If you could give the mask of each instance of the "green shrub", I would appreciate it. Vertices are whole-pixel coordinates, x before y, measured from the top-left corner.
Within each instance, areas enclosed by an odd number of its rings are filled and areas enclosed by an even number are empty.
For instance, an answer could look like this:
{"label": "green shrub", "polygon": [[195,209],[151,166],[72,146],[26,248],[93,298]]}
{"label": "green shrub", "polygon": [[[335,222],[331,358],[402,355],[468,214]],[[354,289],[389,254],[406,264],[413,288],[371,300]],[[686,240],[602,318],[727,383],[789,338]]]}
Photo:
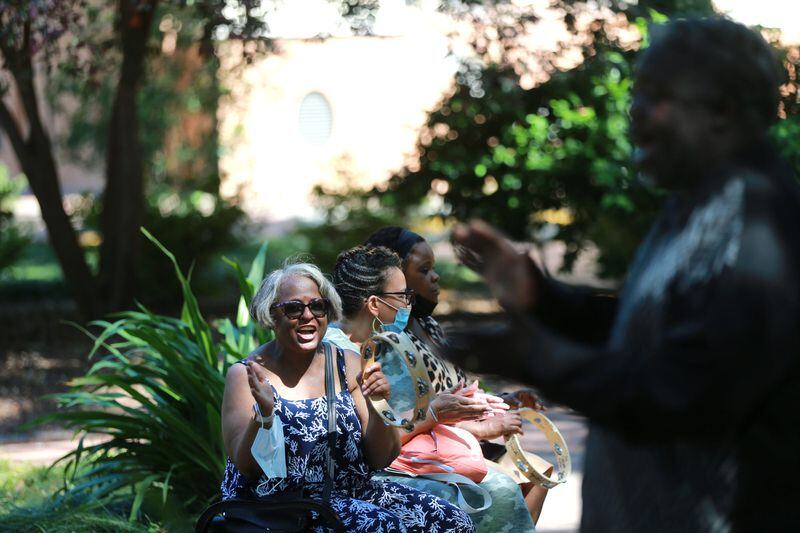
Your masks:
{"label": "green shrub", "polygon": [[[237,246],[239,242],[235,229],[242,219],[244,213],[236,202],[227,201],[219,195],[200,191],[193,191],[185,194],[151,195],[145,209],[145,226],[175,257],[179,266],[185,270],[194,264],[193,286],[196,294],[209,295],[216,291],[215,282],[208,274],[210,265],[219,256],[221,251]],[[139,300],[162,306],[175,302],[180,297],[182,290],[171,272],[170,266],[156,248],[149,246],[142,246],[142,266],[137,279]],[[164,209],[164,204],[173,201],[171,209]],[[152,287],[159,287],[159,291],[152,291]]]}
{"label": "green shrub", "polygon": [[[220,428],[224,377],[229,366],[272,337],[271,333],[260,329],[249,317],[247,307],[263,275],[266,244],[261,246],[247,277],[236,262],[228,261],[236,273],[242,294],[236,320],[225,319],[212,325],[202,316],[189,282],[191,274],[184,276],[173,254],[144,229],[145,234],[171,261],[183,294],[183,306],[180,318],[158,315],[140,305],[138,310],[117,313],[111,321],[94,321],[90,326],[103,328],[94,338],[94,347],[90,355],[95,361],[86,375],[69,382],[69,392],[54,395],[60,406],[59,412],[41,418],[36,423],[59,422],[81,435],[79,447],[59,460],[66,465],[67,479],[66,495],[85,501],[89,499],[107,504],[131,497],[130,517],[135,518],[146,500],[150,503],[157,492],[163,509],[191,512],[203,507],[215,498],[224,471],[225,453]],[[82,445],[87,434],[104,435],[110,440],[89,446]]]}
{"label": "green shrub", "polygon": [[440,283],[443,288],[465,292],[487,294],[487,289],[482,277],[467,267],[459,263],[444,260],[442,261],[437,261],[435,266],[437,272],[441,277]]}
{"label": "green shrub", "polygon": [[[143,214],[144,225],[174,256],[181,269],[187,270],[194,265],[194,294],[208,295],[214,292],[217,279],[208,273],[213,272],[211,259],[223,252],[241,244],[236,229],[243,219],[243,212],[235,200],[226,200],[219,195],[198,190],[182,193],[163,188],[148,192]],[[152,307],[171,308],[171,304],[180,298],[182,289],[178,281],[172,274],[172,267],[157,248],[142,245],[140,263],[136,278],[136,300]],[[100,216],[102,203],[87,193],[72,215],[78,225],[86,230],[100,232]],[[98,262],[99,246],[90,249],[89,261],[94,264]]]}
{"label": "green shrub", "polygon": [[322,190],[318,187],[317,192],[320,207],[325,210],[326,216],[322,223],[307,223],[300,226],[295,234],[303,242],[303,250],[310,255],[314,263],[325,272],[332,272],[338,253],[360,244],[378,228],[389,225],[407,225],[408,220],[382,209],[377,209],[367,205],[360,205],[357,198],[352,200],[345,195],[336,195],[322,196]]}
{"label": "green shrub", "polygon": [[38,507],[16,507],[4,514],[0,514],[2,521],[2,530],[6,533],[28,533],[32,531],[40,531],[50,533],[73,533],[77,532],[110,533],[145,533],[153,531],[162,531],[155,523],[142,524],[130,521],[105,509],[86,510],[82,509],[77,510],[70,507],[58,507],[46,504]]}
{"label": "green shrub", "polygon": [[12,265],[20,258],[30,240],[26,232],[14,221],[12,207],[19,194],[24,187],[24,182],[20,179],[10,178],[6,165],[0,164],[0,272]]}

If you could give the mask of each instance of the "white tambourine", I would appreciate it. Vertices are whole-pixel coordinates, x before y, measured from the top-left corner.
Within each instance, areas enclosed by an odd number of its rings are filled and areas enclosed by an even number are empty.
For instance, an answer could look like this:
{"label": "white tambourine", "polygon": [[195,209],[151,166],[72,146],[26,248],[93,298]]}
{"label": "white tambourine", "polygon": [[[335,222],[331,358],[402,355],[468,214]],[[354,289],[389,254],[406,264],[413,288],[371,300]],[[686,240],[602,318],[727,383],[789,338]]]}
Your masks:
{"label": "white tambourine", "polygon": [[384,360],[389,357],[396,357],[400,359],[407,369],[412,381],[414,389],[414,405],[412,414],[404,414],[396,412],[385,398],[374,395],[367,398],[371,403],[374,409],[388,425],[405,428],[409,432],[417,422],[425,420],[432,388],[422,357],[406,333],[388,332],[384,331],[372,334],[361,346],[361,355],[364,360],[362,368],[367,368],[372,362]]}
{"label": "white tambourine", "polygon": [[553,474],[547,475],[539,470],[536,465],[544,462],[536,456],[532,456],[523,450],[518,436],[514,435],[506,438],[506,448],[507,454],[518,474],[530,481],[549,489],[565,482],[571,471],[571,459],[565,440],[553,422],[540,412],[527,408],[520,408],[519,415],[530,422],[544,433],[555,455],[556,463]]}

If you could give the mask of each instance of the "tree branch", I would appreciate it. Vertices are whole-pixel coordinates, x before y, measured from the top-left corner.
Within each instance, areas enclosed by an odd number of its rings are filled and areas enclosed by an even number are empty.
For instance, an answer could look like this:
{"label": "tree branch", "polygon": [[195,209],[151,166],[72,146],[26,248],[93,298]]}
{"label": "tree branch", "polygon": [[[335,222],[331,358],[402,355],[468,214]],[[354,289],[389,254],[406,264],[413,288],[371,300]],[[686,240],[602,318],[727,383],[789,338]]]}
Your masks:
{"label": "tree branch", "polygon": [[49,145],[49,138],[45,132],[39,111],[39,106],[33,77],[34,77],[33,67],[29,48],[23,48],[15,59],[13,66],[10,70],[18,88],[30,129],[28,142],[35,137],[42,137],[46,138]]}
{"label": "tree branch", "polygon": [[30,51],[31,33],[30,19],[26,17],[23,27],[23,38],[21,50],[24,51]]}
{"label": "tree branch", "polygon": [[21,165],[25,167],[26,149],[26,144],[18,125],[5,102],[0,97],[0,126],[6,133]]}

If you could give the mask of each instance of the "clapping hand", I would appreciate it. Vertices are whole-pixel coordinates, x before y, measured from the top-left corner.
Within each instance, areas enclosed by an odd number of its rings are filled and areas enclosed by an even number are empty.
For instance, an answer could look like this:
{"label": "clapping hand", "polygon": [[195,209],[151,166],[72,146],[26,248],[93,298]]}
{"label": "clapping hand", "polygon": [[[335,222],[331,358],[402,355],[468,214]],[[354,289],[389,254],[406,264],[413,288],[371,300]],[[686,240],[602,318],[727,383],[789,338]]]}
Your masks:
{"label": "clapping hand", "polygon": [[440,393],[431,404],[433,410],[439,423],[448,424],[453,424],[464,421],[477,420],[482,420],[503,412],[510,407],[499,397],[487,394],[478,390],[478,384],[476,380],[469,386],[460,383],[454,388],[447,392]]}
{"label": "clapping hand", "polygon": [[473,420],[479,420],[487,417],[493,411],[484,399],[473,397],[474,391],[467,387],[465,387],[463,383],[459,383],[456,387],[445,392],[439,393],[430,405],[435,415],[436,419],[439,423],[452,425],[459,422]]}
{"label": "clapping hand", "polygon": [[268,378],[266,370],[259,364],[253,361],[246,362],[248,382],[253,397],[258,405],[263,416],[269,416],[273,413],[274,405],[274,397],[273,390]]}
{"label": "clapping hand", "polygon": [[461,389],[461,393],[465,395],[479,400],[484,402],[489,410],[487,417],[491,417],[497,415],[502,414],[510,408],[509,404],[501,397],[486,393],[478,388],[478,380],[476,380],[469,386]]}
{"label": "clapping hand", "polygon": [[517,410],[510,410],[500,415],[481,422],[480,429],[478,437],[489,440],[499,437],[508,437],[514,435],[523,435],[522,424],[522,419]]}

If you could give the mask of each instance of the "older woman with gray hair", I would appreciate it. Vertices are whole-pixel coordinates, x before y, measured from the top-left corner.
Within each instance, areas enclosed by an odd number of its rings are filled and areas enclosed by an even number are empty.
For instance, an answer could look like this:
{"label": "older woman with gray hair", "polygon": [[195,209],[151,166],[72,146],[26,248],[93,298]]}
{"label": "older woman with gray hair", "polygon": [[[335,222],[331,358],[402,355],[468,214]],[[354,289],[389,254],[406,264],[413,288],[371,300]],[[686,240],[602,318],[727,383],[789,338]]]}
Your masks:
{"label": "older woman with gray hair", "polygon": [[[227,375],[222,410],[222,431],[228,458],[222,488],[223,498],[254,498],[283,493],[295,493],[312,499],[323,499],[326,458],[329,452],[335,466],[332,490],[328,501],[347,531],[474,531],[473,524],[464,512],[447,502],[401,485],[372,479],[373,471],[389,465],[399,453],[399,438],[394,429],[386,426],[365,400],[365,395],[390,395],[390,386],[377,363],[362,371],[359,354],[336,348],[335,442],[329,449],[327,422],[328,403],[325,394],[325,361],[323,341],[329,322],[341,318],[341,300],[331,284],[315,265],[295,262],[273,272],[265,279],[252,301],[250,313],[261,325],[274,331],[275,339],[258,348],[239,364],[232,365]],[[254,451],[254,441],[279,421],[283,434],[278,451],[267,458]],[[318,517],[312,517],[308,527],[320,531],[323,525]]]}

